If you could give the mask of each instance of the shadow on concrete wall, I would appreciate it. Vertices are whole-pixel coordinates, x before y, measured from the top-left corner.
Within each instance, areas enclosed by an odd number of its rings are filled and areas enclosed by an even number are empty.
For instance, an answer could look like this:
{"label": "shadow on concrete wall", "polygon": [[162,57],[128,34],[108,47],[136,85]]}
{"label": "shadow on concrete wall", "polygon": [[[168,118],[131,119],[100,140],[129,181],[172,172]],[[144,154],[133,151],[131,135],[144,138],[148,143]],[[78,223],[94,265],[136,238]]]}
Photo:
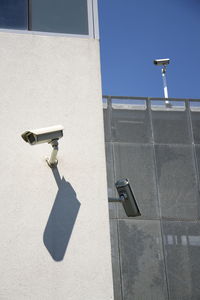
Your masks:
{"label": "shadow on concrete wall", "polygon": [[58,169],[54,168],[52,171],[55,179],[58,186],[58,190],[46,227],[43,236],[43,240],[44,244],[52,257],[55,261],[59,261],[63,260],[73,229],[78,213],[81,204],[80,203],[77,198],[74,190],[70,183],[66,181],[64,177],[61,178]]}

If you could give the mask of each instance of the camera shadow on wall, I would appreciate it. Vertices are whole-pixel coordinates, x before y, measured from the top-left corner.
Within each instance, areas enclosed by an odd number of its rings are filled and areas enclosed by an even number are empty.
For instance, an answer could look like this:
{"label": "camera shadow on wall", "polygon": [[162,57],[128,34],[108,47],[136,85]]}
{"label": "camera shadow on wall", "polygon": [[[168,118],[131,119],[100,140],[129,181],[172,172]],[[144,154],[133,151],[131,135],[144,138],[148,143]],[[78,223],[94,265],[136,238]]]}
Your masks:
{"label": "camera shadow on wall", "polygon": [[63,260],[66,251],[75,223],[81,204],[77,198],[74,190],[70,183],[66,181],[64,177],[61,178],[57,167],[52,169],[52,171],[58,187],[58,191],[44,232],[43,237],[43,241],[48,251],[52,257],[55,261],[59,261]]}

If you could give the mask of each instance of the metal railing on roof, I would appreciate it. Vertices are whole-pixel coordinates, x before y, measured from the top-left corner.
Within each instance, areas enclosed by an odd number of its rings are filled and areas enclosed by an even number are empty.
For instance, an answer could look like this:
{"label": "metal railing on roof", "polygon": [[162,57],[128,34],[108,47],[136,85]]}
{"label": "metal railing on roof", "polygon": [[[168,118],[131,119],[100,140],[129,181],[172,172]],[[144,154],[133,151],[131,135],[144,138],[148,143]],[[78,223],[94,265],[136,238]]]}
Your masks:
{"label": "metal railing on roof", "polygon": [[[103,100],[106,100],[107,104],[111,106],[119,104],[132,105],[139,106],[139,104],[143,102],[144,105],[145,103],[145,107],[155,107],[159,108],[163,107],[163,109],[171,110],[175,109],[182,110],[186,108],[190,108],[191,110],[196,109],[200,110],[200,99],[196,98],[172,98],[152,97],[146,97],[126,96],[102,95]],[[168,100],[170,104],[171,105],[166,106],[166,100]]]}
{"label": "metal railing on roof", "polygon": [[170,101],[183,101],[196,102],[200,102],[200,99],[196,98],[168,98],[152,97],[144,97],[128,96],[119,96],[107,95],[103,95],[102,98],[110,99],[114,99],[129,100],[138,100],[155,101],[165,101],[167,98]]}

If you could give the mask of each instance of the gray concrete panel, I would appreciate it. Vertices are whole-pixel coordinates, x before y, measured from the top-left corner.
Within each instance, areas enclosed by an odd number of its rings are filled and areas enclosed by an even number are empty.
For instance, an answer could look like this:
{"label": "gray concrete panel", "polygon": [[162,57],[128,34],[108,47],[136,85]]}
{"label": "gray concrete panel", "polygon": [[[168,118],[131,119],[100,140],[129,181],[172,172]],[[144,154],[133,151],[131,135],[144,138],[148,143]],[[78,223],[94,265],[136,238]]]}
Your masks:
{"label": "gray concrete panel", "polygon": [[[108,197],[117,197],[117,195],[115,185],[114,177],[113,152],[113,147],[112,143],[105,143],[106,155],[106,159],[107,175],[107,179]],[[116,209],[117,203],[109,203],[109,217],[112,218],[116,218]]]}
{"label": "gray concrete panel", "polygon": [[171,111],[152,111],[152,119],[154,134],[154,139],[155,143],[164,144],[190,144],[191,142],[191,133],[188,124],[188,116],[186,111],[173,111],[169,110]]}
{"label": "gray concrete panel", "polygon": [[138,143],[147,143],[152,142],[152,136],[150,123],[149,112],[148,110],[137,110],[113,109],[112,112],[112,140],[114,141],[131,143],[129,142]]}
{"label": "gray concrete panel", "polygon": [[192,146],[159,145],[155,145],[156,155],[156,161],[158,181],[159,191],[159,196],[161,208],[161,212],[163,217],[190,219],[196,219],[200,217],[199,197],[195,167],[195,164],[193,156],[193,151]]}
{"label": "gray concrete panel", "polygon": [[112,252],[112,266],[113,274],[114,294],[114,300],[122,300],[122,288],[121,283],[122,285],[121,278],[121,273],[120,260],[119,253],[118,228],[118,220],[110,220],[111,241],[111,245],[112,249],[111,254]]}
{"label": "gray concrete panel", "polygon": [[195,144],[200,144],[200,129],[199,131],[200,127],[200,111],[192,111],[191,114],[192,126],[194,141]]}
{"label": "gray concrete panel", "polygon": [[165,279],[162,243],[160,228],[160,222],[155,220],[149,221],[145,220],[119,220],[120,254],[122,274],[122,280],[123,300],[161,300],[168,299],[167,294],[166,277]]}
{"label": "gray concrete panel", "polygon": [[[143,218],[159,218],[159,209],[158,205],[156,185],[155,170],[153,149],[153,145],[147,144],[144,145],[140,144],[137,145],[121,143],[114,143],[114,151],[116,174],[116,180],[123,178],[128,178],[130,182],[131,186],[137,202]],[[127,217],[122,206],[123,205],[118,205],[118,217],[123,218]]]}
{"label": "gray concrete panel", "polygon": [[175,299],[188,300],[200,300],[200,288],[199,284],[200,280],[200,222],[184,222],[164,221],[163,224],[163,229],[165,244],[165,252],[166,258],[167,272],[169,287],[169,294],[171,300]]}
{"label": "gray concrete panel", "polygon": [[104,128],[105,140],[106,142],[110,142],[111,140],[111,121],[109,117],[109,113],[108,109],[104,108],[103,110],[104,124]]}
{"label": "gray concrete panel", "polygon": [[198,144],[194,145],[193,144],[194,154],[194,155],[196,163],[197,179],[198,192],[200,193],[200,145]]}

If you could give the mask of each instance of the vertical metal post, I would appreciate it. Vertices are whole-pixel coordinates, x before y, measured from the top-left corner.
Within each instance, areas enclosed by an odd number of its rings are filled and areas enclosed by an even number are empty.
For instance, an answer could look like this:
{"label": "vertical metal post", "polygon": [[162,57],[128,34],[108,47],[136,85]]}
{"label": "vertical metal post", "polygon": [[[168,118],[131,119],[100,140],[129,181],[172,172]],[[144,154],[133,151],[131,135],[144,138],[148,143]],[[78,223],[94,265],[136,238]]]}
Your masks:
{"label": "vertical metal post", "polygon": [[[167,86],[166,73],[166,66],[162,66],[164,67],[161,69],[163,83],[164,93],[164,97],[167,99],[168,99],[168,90]],[[168,101],[170,100],[165,100],[165,103],[166,107],[170,107],[170,102]]]}
{"label": "vertical metal post", "polygon": [[50,159],[48,161],[48,159],[46,160],[49,166],[52,168],[56,167],[56,166],[58,162],[57,158],[58,148],[58,140],[54,140],[49,144],[51,144],[53,148]]}

